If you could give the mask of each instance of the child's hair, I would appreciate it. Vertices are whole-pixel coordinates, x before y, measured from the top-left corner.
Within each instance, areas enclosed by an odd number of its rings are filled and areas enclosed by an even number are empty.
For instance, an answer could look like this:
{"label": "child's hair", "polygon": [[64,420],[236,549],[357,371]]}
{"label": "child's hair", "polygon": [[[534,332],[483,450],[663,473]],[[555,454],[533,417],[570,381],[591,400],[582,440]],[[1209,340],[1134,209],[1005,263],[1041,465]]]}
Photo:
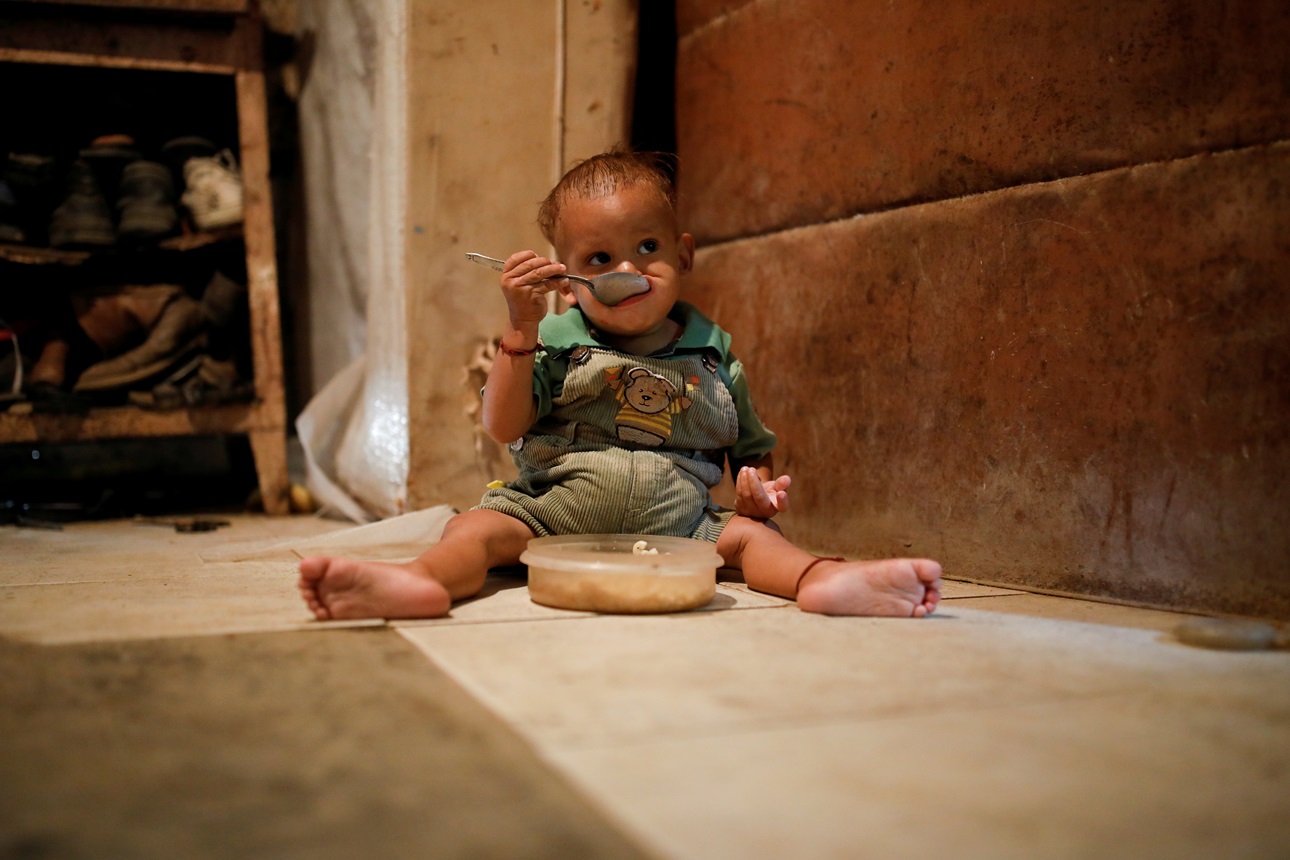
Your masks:
{"label": "child's hair", "polygon": [[581,161],[568,170],[540,205],[537,222],[547,240],[554,243],[554,233],[562,205],[571,198],[595,199],[613,194],[622,189],[642,186],[655,190],[674,213],[678,204],[675,186],[676,159],[673,154],[658,152],[637,152],[616,148]]}

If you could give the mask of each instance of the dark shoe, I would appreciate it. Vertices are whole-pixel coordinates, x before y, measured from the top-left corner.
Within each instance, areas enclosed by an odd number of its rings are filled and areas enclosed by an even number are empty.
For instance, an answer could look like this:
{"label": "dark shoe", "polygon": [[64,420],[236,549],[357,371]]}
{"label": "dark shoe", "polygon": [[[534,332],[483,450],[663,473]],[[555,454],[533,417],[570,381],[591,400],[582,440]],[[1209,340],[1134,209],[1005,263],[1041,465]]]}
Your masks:
{"label": "dark shoe", "polygon": [[56,160],[52,156],[34,153],[9,153],[3,171],[3,182],[8,185],[16,199],[17,210],[14,223],[24,232],[27,244],[38,245],[48,244],[46,234],[52,213],[58,202],[59,189]]}
{"label": "dark shoe", "polygon": [[161,160],[171,171],[177,187],[183,184],[183,167],[190,158],[213,158],[219,150],[215,143],[203,137],[197,136],[181,136],[166,142],[161,149]]}
{"label": "dark shoe", "polygon": [[27,242],[27,234],[20,224],[20,218],[19,207],[17,198],[9,184],[0,178],[0,242],[15,244],[21,244]]}
{"label": "dark shoe", "polygon": [[180,217],[175,207],[175,195],[173,181],[169,170],[161,163],[139,160],[125,166],[122,173],[117,206],[119,217],[117,231],[122,240],[147,241],[165,237],[177,232]]}
{"label": "dark shoe", "polygon": [[120,355],[92,365],[81,374],[73,388],[77,393],[123,388],[166,372],[205,344],[205,330],[208,323],[206,315],[199,302],[187,295],[180,295],[168,304],[142,344]]}
{"label": "dark shoe", "polygon": [[90,145],[79,151],[79,158],[91,166],[105,196],[110,200],[114,199],[118,196],[119,184],[124,168],[143,157],[136,147],[133,137],[125,134],[108,134],[94,139]]}
{"label": "dark shoe", "polygon": [[250,330],[248,292],[247,286],[216,271],[201,294],[201,304],[209,322],[207,352],[216,359],[236,359],[242,362],[243,372],[250,372],[247,364]]}
{"label": "dark shoe", "polygon": [[49,229],[50,245],[57,248],[104,247],[116,244],[116,233],[108,205],[93,171],[86,162],[77,160],[69,171],[66,182],[66,195],[63,201],[53,213]]}
{"label": "dark shoe", "polygon": [[213,328],[226,328],[241,316],[245,310],[247,302],[247,287],[217,271],[202,293],[201,304]]}

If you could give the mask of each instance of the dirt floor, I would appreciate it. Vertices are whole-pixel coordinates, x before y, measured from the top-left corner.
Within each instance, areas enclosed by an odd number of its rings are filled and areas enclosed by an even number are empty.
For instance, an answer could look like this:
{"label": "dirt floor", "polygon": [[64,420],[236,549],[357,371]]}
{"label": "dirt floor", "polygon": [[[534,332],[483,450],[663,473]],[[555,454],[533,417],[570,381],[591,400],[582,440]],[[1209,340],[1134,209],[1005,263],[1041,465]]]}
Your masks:
{"label": "dirt floor", "polygon": [[494,716],[477,704],[395,632],[385,628],[345,631],[236,635],[54,646],[0,642],[0,858],[435,857],[569,858],[645,856]]}

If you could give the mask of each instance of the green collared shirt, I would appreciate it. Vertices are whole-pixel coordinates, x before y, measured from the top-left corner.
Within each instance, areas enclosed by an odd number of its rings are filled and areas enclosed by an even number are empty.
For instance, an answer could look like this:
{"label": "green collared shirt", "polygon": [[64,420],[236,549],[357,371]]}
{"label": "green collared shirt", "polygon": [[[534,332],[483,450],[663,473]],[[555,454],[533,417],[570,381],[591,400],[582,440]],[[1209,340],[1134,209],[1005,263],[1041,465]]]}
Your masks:
{"label": "green collared shirt", "polygon": [[[687,302],[677,302],[669,316],[683,327],[679,338],[650,357],[658,359],[708,353],[718,361],[716,372],[730,394],[737,411],[739,427],[738,440],[730,450],[730,457],[735,460],[756,459],[768,453],[775,447],[776,437],[762,422],[754,408],[742,364],[730,351],[731,336]],[[553,400],[559,397],[568,371],[570,352],[581,346],[604,350],[614,349],[598,338],[580,309],[574,308],[564,314],[547,316],[539,326],[539,346],[533,382],[538,420],[551,413]]]}

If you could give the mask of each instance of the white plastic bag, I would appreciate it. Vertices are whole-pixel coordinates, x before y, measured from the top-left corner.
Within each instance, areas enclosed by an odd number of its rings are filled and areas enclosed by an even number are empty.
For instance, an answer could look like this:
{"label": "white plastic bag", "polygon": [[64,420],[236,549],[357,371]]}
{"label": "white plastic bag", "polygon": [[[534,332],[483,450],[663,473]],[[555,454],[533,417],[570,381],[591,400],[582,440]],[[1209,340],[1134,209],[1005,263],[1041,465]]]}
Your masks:
{"label": "white plastic bag", "polygon": [[[391,425],[397,430],[399,419],[383,413],[391,410],[378,399],[371,403],[366,395],[366,360],[361,356],[334,377],[309,402],[296,420],[296,431],[304,452],[307,486],[325,515],[336,515],[361,524],[401,513],[406,489],[406,441],[401,451],[397,440],[389,440]],[[402,437],[406,440],[406,419],[404,415]],[[375,424],[377,443],[371,444]]]}

